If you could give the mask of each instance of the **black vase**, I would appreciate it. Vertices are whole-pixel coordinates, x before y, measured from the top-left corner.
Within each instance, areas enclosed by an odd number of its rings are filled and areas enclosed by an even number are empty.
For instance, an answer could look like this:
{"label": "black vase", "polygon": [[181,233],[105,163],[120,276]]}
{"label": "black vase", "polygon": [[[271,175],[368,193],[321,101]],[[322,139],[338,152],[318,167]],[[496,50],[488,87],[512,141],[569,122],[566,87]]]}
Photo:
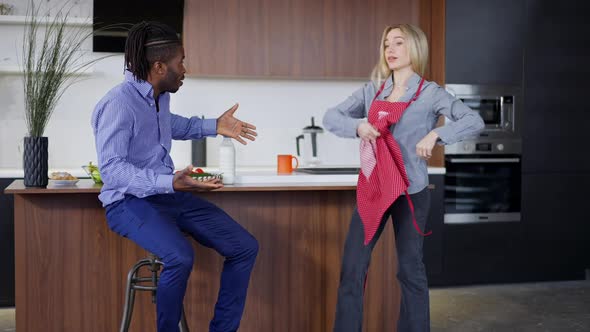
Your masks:
{"label": "black vase", "polygon": [[24,140],[23,167],[24,165],[24,185],[27,187],[46,187],[48,183],[48,137],[25,137]]}

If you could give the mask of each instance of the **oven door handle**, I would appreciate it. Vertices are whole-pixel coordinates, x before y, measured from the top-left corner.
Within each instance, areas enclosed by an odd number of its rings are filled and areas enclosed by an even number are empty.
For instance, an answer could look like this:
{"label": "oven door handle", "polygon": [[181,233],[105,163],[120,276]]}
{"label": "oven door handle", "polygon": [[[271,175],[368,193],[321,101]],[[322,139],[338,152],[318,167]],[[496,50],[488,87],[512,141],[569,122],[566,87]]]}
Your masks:
{"label": "oven door handle", "polygon": [[520,162],[520,158],[453,158],[449,160],[452,163],[516,163]]}

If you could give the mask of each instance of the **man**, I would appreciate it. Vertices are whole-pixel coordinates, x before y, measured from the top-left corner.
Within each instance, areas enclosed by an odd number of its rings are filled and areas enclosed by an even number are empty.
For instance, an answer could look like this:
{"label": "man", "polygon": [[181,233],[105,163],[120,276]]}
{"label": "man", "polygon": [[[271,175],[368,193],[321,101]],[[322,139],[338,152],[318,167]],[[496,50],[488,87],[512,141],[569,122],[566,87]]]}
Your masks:
{"label": "man", "polygon": [[183,232],[190,234],[196,241],[215,250],[225,257],[218,299],[209,331],[237,331],[243,311],[250,275],[258,250],[257,240],[222,210],[210,203],[193,195],[189,191],[217,189],[223,187],[219,180],[199,182],[189,176],[192,165],[174,174],[174,165],[169,154],[172,139],[183,140],[200,138],[219,134],[233,138],[246,145],[245,139],[253,141],[257,135],[255,126],[234,118],[237,104],[216,119],[201,120],[197,117],[187,118],[170,113],[170,94],[178,91],[184,78],[184,49],[176,33],[168,26],[155,22],[142,22],[132,27],[127,38],[125,50],[125,81],[111,90],[98,103],[92,116],[92,121],[99,164],[104,185],[99,198],[105,207],[108,224],[113,231],[160,257],[164,264],[157,290],[157,325],[160,332],[177,331],[188,278],[192,269],[194,252],[190,241],[183,236]]}

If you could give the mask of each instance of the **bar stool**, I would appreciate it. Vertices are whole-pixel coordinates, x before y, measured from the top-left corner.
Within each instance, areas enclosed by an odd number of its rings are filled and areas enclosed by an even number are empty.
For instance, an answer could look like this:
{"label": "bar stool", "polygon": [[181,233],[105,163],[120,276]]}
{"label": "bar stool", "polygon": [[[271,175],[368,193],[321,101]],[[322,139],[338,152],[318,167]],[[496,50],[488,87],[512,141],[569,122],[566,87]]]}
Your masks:
{"label": "bar stool", "polygon": [[[157,286],[159,279],[159,272],[163,264],[158,257],[150,253],[147,258],[138,260],[128,273],[124,310],[119,332],[127,332],[131,321],[136,291],[151,291],[152,295],[152,303],[156,304],[156,296]],[[187,323],[183,306],[182,308],[181,317],[179,324],[179,328],[181,332],[190,332]],[[150,271],[150,277],[141,277],[139,274],[141,267],[147,267],[144,270]]]}

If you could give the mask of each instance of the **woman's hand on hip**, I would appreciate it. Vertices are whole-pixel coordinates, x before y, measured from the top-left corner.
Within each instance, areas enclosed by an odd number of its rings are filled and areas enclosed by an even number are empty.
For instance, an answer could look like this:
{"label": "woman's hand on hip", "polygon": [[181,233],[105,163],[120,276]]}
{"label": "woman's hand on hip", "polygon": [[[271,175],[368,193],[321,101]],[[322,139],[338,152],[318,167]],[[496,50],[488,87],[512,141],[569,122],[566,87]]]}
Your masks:
{"label": "woman's hand on hip", "polygon": [[363,122],[358,125],[357,130],[357,134],[362,140],[367,141],[375,141],[378,136],[379,138],[380,134],[370,123],[367,122]]}
{"label": "woman's hand on hip", "polygon": [[432,151],[434,147],[439,136],[435,131],[431,131],[417,143],[416,148],[416,154],[424,160],[428,160],[432,155]]}

